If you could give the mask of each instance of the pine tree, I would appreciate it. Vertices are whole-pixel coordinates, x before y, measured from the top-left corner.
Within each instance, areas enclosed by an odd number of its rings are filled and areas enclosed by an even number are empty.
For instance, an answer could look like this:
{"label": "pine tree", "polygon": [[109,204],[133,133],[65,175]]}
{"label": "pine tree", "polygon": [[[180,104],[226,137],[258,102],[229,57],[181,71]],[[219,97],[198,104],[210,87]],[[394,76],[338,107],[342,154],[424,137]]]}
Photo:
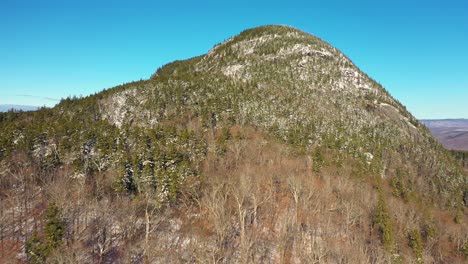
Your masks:
{"label": "pine tree", "polygon": [[46,243],[46,253],[49,253],[53,250],[57,248],[61,244],[65,229],[65,224],[61,217],[60,209],[58,208],[56,204],[53,203],[48,206],[45,216],[44,236]]}
{"label": "pine tree", "polygon": [[381,241],[385,249],[392,253],[395,249],[395,239],[393,231],[392,222],[390,215],[388,211],[384,196],[381,189],[379,193],[377,205],[375,209],[374,216],[374,221],[373,219],[374,225],[378,228],[380,235]]}
{"label": "pine tree", "polygon": [[46,253],[45,246],[44,242],[40,239],[36,230],[35,230],[30,238],[26,241],[25,250],[28,260],[29,263],[44,263],[46,259]]}
{"label": "pine tree", "polygon": [[122,180],[123,182],[123,186],[125,190],[126,190],[128,194],[133,195],[137,193],[138,192],[138,188],[135,182],[134,177],[134,170],[130,162],[128,162],[125,164],[125,168],[124,175]]}

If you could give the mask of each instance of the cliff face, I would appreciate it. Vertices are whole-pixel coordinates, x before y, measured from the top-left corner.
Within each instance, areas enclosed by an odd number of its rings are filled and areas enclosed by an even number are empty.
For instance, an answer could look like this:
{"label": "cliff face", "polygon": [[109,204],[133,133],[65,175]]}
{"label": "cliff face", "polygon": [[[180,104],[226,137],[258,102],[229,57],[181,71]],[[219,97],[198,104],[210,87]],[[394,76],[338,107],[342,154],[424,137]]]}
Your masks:
{"label": "cliff face", "polygon": [[[205,262],[367,262],[424,260],[429,261],[461,261],[467,245],[467,227],[454,222],[466,221],[467,177],[451,156],[433,139],[428,130],[382,87],[362,72],[341,52],[318,38],[293,28],[281,26],[265,26],[245,31],[211,49],[206,55],[171,63],[161,68],[148,80],[126,84],[85,98],[67,98],[54,108],[30,113],[6,113],[0,115],[0,144],[2,199],[12,202],[6,207],[5,221],[16,228],[2,228],[15,243],[5,251],[28,253],[18,257],[24,259],[32,253],[16,245],[25,245],[36,227],[44,244],[48,241],[41,228],[48,221],[35,218],[30,208],[35,208],[35,215],[42,214],[47,206],[58,204],[68,237],[61,237],[60,243],[46,254],[48,259],[63,257],[72,261],[86,262],[96,257],[102,261]],[[79,254],[61,254],[58,248],[84,250]],[[15,210],[20,210],[22,217],[15,217]],[[29,194],[17,192],[28,188]]]}

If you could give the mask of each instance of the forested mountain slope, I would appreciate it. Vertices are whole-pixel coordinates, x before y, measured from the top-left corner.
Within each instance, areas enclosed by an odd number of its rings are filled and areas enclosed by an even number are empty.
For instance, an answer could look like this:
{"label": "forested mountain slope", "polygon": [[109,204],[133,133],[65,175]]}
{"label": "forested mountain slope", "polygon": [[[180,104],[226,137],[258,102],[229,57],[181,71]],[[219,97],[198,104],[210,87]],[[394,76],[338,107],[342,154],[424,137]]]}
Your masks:
{"label": "forested mountain slope", "polygon": [[147,80],[125,84],[84,98],[66,98],[55,107],[28,113],[11,112],[0,114],[0,176],[2,207],[1,260],[84,263],[201,262],[245,263],[260,262],[350,263],[385,262],[464,262],[468,254],[467,208],[468,198],[467,175],[451,155],[434,140],[429,131],[381,86],[362,72],[340,51],[316,37],[293,28],[282,26],[265,26],[248,30],[214,47],[205,55],[165,65]]}

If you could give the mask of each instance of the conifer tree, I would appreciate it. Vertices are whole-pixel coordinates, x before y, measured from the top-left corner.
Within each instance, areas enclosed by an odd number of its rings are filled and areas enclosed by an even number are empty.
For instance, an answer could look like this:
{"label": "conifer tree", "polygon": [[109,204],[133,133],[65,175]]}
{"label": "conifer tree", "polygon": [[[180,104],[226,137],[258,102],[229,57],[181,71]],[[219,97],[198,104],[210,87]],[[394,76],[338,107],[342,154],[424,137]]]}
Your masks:
{"label": "conifer tree", "polygon": [[61,213],[59,208],[53,203],[49,205],[46,211],[45,218],[44,235],[46,243],[46,252],[49,253],[54,249],[56,249],[61,244],[65,229],[65,224],[61,217]]}
{"label": "conifer tree", "polygon": [[44,244],[43,242],[38,235],[37,231],[35,230],[30,238],[26,241],[25,250],[27,257],[29,263],[44,263],[46,259],[46,254]]}

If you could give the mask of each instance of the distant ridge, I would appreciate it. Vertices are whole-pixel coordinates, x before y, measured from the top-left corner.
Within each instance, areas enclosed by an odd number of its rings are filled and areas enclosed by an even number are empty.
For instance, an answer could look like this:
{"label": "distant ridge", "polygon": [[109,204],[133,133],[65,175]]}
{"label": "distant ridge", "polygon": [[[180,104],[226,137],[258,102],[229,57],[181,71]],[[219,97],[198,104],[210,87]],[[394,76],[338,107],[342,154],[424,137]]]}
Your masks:
{"label": "distant ridge", "polygon": [[446,122],[444,121],[468,121],[468,118],[444,118],[440,119],[422,119],[419,121],[425,122],[429,122],[434,121],[438,122],[442,121]]}
{"label": "distant ridge", "polygon": [[6,112],[12,109],[16,110],[27,111],[34,111],[39,109],[41,107],[36,106],[26,105],[19,105],[7,104],[4,104],[0,105],[0,112]]}
{"label": "distant ridge", "polygon": [[427,126],[430,131],[445,148],[451,150],[457,150],[468,151],[468,119],[464,119],[435,119],[421,120],[422,123]]}

